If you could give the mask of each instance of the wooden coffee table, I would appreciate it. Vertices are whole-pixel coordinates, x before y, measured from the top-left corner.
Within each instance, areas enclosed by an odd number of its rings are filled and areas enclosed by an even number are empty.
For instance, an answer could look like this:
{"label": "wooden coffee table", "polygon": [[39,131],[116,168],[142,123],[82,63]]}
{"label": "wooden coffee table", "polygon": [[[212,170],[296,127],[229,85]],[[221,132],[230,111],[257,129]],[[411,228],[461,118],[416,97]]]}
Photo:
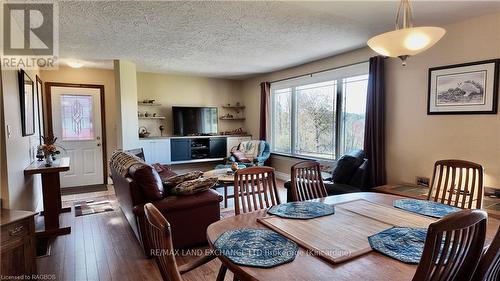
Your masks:
{"label": "wooden coffee table", "polygon": [[228,208],[228,199],[230,198],[234,198],[234,193],[230,195],[229,193],[228,195],[228,187],[234,185],[234,173],[232,172],[228,173],[228,171],[232,171],[231,170],[227,168],[222,168],[224,169],[217,169],[211,170],[204,172],[203,176],[206,177],[217,177],[218,181],[219,184],[223,186],[224,192],[224,208]]}

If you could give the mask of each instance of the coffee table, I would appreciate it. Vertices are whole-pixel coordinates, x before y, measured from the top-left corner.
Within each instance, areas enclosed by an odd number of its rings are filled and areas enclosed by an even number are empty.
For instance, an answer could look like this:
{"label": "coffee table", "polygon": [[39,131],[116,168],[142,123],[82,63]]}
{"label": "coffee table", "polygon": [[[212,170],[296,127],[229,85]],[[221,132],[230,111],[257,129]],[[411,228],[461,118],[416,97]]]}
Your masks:
{"label": "coffee table", "polygon": [[[230,198],[234,198],[234,194],[229,195],[228,192],[228,187],[232,185],[234,185],[234,174],[230,169],[226,168],[222,168],[224,169],[217,169],[211,170],[204,172],[203,176],[206,177],[217,177],[218,181],[219,184],[223,186],[224,192],[224,208],[227,208],[228,204],[228,199]],[[228,173],[228,171],[231,171],[231,173]]]}

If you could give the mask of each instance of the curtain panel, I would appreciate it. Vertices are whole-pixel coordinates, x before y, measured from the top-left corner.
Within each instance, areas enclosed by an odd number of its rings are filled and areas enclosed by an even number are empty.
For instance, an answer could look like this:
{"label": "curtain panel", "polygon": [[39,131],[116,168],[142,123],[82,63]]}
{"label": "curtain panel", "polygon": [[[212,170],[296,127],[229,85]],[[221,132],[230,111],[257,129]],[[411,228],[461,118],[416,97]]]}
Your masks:
{"label": "curtain panel", "polygon": [[385,145],[385,85],[384,62],[384,57],[380,56],[376,56],[369,59],[369,76],[367,94],[366,115],[364,144],[364,148],[368,161],[369,183],[370,187],[378,186],[386,184]]}
{"label": "curtain panel", "polygon": [[259,139],[262,140],[267,140],[268,136],[267,135],[268,130],[269,114],[269,108],[268,110],[270,99],[270,86],[271,86],[270,82],[262,82],[261,84],[260,82],[261,93],[260,102],[261,100],[260,107],[260,120]]}

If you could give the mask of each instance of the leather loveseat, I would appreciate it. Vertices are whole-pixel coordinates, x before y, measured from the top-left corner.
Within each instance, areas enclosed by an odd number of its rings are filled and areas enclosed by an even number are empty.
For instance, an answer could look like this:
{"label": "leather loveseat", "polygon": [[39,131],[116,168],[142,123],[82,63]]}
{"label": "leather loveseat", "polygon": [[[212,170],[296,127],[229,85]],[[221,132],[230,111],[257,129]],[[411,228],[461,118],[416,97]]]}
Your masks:
{"label": "leather loveseat", "polygon": [[[110,169],[118,202],[137,238],[141,244],[147,256],[150,256],[150,246],[145,235],[145,225],[144,204],[151,203],[160,210],[171,225],[173,244],[175,248],[186,248],[206,244],[206,229],[212,223],[220,220],[220,203],[223,197],[213,189],[192,195],[178,196],[170,195],[163,190],[162,179],[176,174],[167,166],[162,165],[155,167],[147,164],[138,158],[131,160],[132,154],[121,152],[115,152],[128,159],[119,163],[113,163],[114,156],[110,162]],[[131,161],[138,161],[131,165]],[[122,163],[128,167],[123,168]],[[156,172],[159,167],[160,173]]]}

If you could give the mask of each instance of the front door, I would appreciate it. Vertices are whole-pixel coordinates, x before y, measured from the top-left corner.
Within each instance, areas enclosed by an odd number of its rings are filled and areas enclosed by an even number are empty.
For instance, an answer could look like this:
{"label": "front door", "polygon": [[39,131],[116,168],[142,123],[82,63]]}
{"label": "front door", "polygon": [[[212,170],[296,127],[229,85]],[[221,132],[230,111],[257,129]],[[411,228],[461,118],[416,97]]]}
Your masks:
{"label": "front door", "polygon": [[63,149],[62,153],[70,157],[70,171],[61,174],[61,187],[70,187],[92,185],[104,184],[103,169],[102,123],[101,120],[101,89],[97,88],[54,86],[50,86],[50,100],[52,112],[52,129],[53,133],[58,139],[56,143],[60,145]]}

